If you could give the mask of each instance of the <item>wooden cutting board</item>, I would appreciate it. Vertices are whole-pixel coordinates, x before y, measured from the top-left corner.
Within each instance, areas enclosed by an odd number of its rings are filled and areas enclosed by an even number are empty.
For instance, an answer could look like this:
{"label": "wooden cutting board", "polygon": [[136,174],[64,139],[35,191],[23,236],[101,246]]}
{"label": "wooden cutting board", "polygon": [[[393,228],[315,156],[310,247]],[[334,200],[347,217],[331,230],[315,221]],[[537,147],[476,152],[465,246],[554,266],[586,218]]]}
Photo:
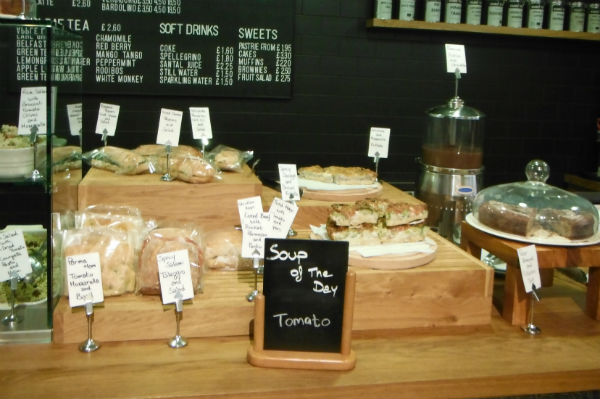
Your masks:
{"label": "wooden cutting board", "polygon": [[433,253],[415,253],[403,255],[386,255],[370,257],[364,257],[358,253],[353,251],[349,251],[349,265],[359,267],[382,270],[397,270],[413,268],[427,264],[435,259],[437,252],[437,244]]}
{"label": "wooden cutting board", "polygon": [[312,190],[304,188],[302,192],[302,198],[307,199],[325,201],[335,201],[342,202],[355,201],[370,197],[376,197],[380,195],[382,191],[382,186],[378,185],[377,187],[360,189],[338,190]]}

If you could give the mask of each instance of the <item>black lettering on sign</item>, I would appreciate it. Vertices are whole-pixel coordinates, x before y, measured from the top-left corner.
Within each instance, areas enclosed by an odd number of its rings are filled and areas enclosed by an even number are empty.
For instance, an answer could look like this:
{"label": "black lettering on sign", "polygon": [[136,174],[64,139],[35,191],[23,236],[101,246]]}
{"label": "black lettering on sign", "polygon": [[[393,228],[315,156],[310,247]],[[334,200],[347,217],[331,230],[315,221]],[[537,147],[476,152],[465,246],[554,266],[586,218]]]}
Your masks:
{"label": "black lettering on sign", "polygon": [[263,291],[265,299],[264,349],[339,353],[341,349],[342,328],[346,274],[348,270],[348,243],[334,241],[267,239],[265,245]]}
{"label": "black lettering on sign", "polygon": [[[73,79],[79,77],[88,93],[256,97],[291,98],[293,55],[294,0],[98,0],[92,1],[54,0],[38,5],[38,15],[66,26],[83,37],[83,48],[75,54],[81,55],[81,61],[73,65],[67,64],[58,72],[61,79]],[[33,35],[20,38],[16,45],[22,53],[20,58],[27,63],[14,73],[18,81],[40,80],[43,72],[38,69],[45,55],[42,39]]]}

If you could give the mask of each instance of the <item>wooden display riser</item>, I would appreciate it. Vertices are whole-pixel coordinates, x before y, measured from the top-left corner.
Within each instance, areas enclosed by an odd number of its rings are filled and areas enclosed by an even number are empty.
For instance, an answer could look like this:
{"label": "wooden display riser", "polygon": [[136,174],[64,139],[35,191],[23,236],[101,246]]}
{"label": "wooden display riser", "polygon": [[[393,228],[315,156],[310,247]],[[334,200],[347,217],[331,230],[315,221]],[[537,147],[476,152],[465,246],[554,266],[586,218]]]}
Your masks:
{"label": "wooden display riser", "polygon": [[[356,273],[356,284],[353,331],[425,328],[446,326],[459,327],[486,325],[490,323],[492,310],[493,270],[433,232],[429,236],[438,243],[437,258],[429,264],[412,269],[389,271],[351,267]],[[203,293],[196,295],[192,303],[184,305],[181,333],[184,337],[208,337],[248,335],[250,322],[254,316],[254,305],[246,300],[246,296],[253,288],[254,278],[252,272],[207,272],[203,281]],[[94,337],[98,342],[136,340],[161,339],[167,340],[175,335],[175,315],[172,307],[163,307],[159,297],[127,295],[105,298],[104,306],[95,308],[93,330]],[[87,324],[82,308],[70,309],[67,298],[62,298],[54,313],[54,342],[81,342],[87,338]]]}
{"label": "wooden display riser", "polygon": [[[309,229],[309,225],[316,225],[325,224],[327,220],[331,204],[341,202],[355,202],[354,199],[347,201],[328,201],[308,199],[303,198],[296,203],[299,208],[293,224],[293,229]],[[376,198],[384,198],[393,201],[398,202],[421,203],[418,199],[396,188],[388,183],[382,181],[382,191]],[[261,195],[265,209],[268,209],[274,197],[281,197],[281,193],[273,188],[264,187]]]}
{"label": "wooden display riser", "polygon": [[92,168],[88,172],[79,185],[78,207],[81,210],[88,206],[98,204],[127,205],[139,208],[144,217],[164,219],[194,221],[206,228],[239,225],[240,221],[237,205],[237,199],[260,195],[262,191],[262,183],[248,168],[244,173],[222,173],[222,181],[200,184],[192,184],[179,181],[164,182],[160,180],[160,175],[148,174],[131,176],[114,174],[108,171]]}

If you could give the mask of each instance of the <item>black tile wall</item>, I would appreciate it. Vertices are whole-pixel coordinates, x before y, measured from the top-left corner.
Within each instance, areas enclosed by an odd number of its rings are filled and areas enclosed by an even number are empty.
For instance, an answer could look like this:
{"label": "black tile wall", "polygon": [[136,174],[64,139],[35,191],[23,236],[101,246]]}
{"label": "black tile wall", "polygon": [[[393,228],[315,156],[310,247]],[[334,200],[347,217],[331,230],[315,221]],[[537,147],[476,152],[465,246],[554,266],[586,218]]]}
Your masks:
{"label": "black tile wall", "polygon": [[[154,141],[161,107],[210,106],[215,142],[252,150],[260,160],[258,174],[274,178],[278,163],[294,163],[301,166],[315,163],[372,166],[372,159],[366,156],[370,126],[390,127],[392,132],[389,158],[380,161],[381,178],[407,189],[413,189],[419,172],[414,158],[419,157],[428,108],[446,102],[454,93],[453,77],[445,72],[444,43],[465,44],[469,72],[459,82],[459,94],[469,105],[485,112],[484,183],[488,185],[524,179],[523,169],[531,158],[542,158],[550,163],[552,184],[562,186],[564,173],[595,172],[597,165],[596,118],[600,117],[600,45],[596,42],[444,32],[366,28],[366,20],[373,16],[371,0],[296,0],[294,74],[292,99],[264,99],[119,96],[85,96],[86,108],[93,110],[85,119],[95,121],[98,103],[114,101],[120,104],[119,135],[112,144],[132,147],[141,143]],[[100,145],[100,135],[86,139],[86,149]],[[182,139],[192,135],[182,132]]]}

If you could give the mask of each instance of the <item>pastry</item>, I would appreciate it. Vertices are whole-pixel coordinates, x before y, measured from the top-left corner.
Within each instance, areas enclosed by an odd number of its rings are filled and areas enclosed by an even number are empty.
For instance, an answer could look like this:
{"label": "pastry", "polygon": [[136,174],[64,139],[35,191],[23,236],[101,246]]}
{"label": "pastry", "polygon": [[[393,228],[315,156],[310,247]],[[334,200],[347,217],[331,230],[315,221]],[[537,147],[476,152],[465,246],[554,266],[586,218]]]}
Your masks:
{"label": "pastry", "polygon": [[322,167],[318,165],[311,166],[298,168],[298,174],[300,178],[328,183],[332,183],[342,185],[369,185],[375,183],[377,179],[376,173],[374,171],[360,167],[350,167],[334,166]]}
{"label": "pastry", "polygon": [[340,240],[349,241],[350,245],[376,245],[386,243],[395,243],[416,242],[424,240],[426,232],[425,221],[428,213],[426,204],[419,203],[394,202],[386,199],[368,198],[349,204],[331,204],[326,227],[329,237],[333,240]]}

